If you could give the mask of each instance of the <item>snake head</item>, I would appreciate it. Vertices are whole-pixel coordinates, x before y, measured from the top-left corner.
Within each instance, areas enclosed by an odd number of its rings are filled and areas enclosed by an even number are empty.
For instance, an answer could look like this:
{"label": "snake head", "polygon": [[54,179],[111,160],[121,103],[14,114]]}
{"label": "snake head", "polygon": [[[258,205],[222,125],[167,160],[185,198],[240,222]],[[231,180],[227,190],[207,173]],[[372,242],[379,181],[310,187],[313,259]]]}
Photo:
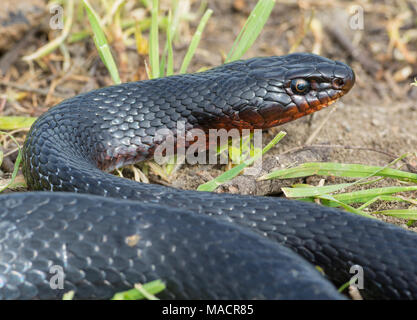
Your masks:
{"label": "snake head", "polygon": [[238,109],[239,120],[250,124],[251,128],[266,128],[278,125],[317,111],[331,104],[344,95],[351,89],[355,81],[355,75],[352,69],[344,63],[308,53],[295,53],[286,56],[263,58],[253,58],[244,62],[248,71],[246,83],[257,86],[253,91],[251,99],[240,105]]}

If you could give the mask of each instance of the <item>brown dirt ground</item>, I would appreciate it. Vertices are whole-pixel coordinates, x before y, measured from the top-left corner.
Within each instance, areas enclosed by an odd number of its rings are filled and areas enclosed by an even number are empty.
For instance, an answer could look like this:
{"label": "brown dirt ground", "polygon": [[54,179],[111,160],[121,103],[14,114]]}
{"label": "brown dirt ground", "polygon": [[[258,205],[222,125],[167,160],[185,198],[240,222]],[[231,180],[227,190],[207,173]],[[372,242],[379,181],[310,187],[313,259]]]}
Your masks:
{"label": "brown dirt ground", "polygon": [[[353,90],[330,108],[310,116],[270,130],[264,134],[264,142],[268,142],[278,131],[284,130],[289,134],[263,158],[263,174],[275,168],[293,166],[308,161],[328,161],[377,165],[386,165],[395,158],[405,153],[411,153],[406,162],[399,163],[404,170],[417,171],[417,87],[409,86],[417,72],[417,26],[415,21],[417,1],[355,1],[365,9],[364,30],[352,30],[346,27],[352,1],[278,1],[268,22],[257,41],[244,57],[279,55],[289,53],[291,47],[300,40],[294,51],[311,51],[315,49],[322,55],[348,63],[355,70],[357,82]],[[58,52],[51,55],[41,63],[28,65],[20,60],[15,61],[3,79],[9,82],[33,84],[38,88],[47,90],[56,85],[55,90],[46,94],[31,93],[18,103],[7,102],[0,108],[0,115],[26,115],[37,116],[66,96],[70,96],[112,83],[100,61],[90,39],[67,46],[73,62],[69,72],[62,72],[62,57]],[[214,13],[207,26],[189,71],[221,64],[240,30],[255,1],[244,0],[224,1],[217,0],[208,2]],[[295,180],[282,181],[278,180],[258,182],[252,177],[239,176],[220,188],[218,192],[227,192],[262,195],[280,195],[281,187],[293,184]],[[187,166],[182,167],[170,180],[170,184],[179,188],[192,189],[225,171],[223,166]],[[124,48],[128,62],[124,64],[116,46],[115,52],[121,66],[123,81],[130,81],[144,78],[143,56],[139,56],[131,47]],[[177,68],[198,22],[194,21],[183,27],[184,34],[174,48]],[[41,31],[19,54],[28,54],[47,42],[46,33]],[[308,30],[302,38],[303,27],[315,11],[313,23],[319,26]],[[316,137],[308,144],[327,144],[329,148],[303,148],[314,132]],[[17,92],[11,88],[2,85],[0,88],[8,98]],[[399,205],[376,204],[372,209],[393,208]],[[316,184],[321,179],[314,177],[300,181]],[[404,226],[404,221],[390,218],[383,219]],[[331,147],[335,145],[364,148],[364,150]],[[192,1],[191,9],[195,12],[199,6],[199,1]],[[394,31],[397,25],[401,37],[395,41]],[[343,39],[355,44],[350,48],[343,45]],[[392,181],[382,181],[379,186],[389,185]],[[157,177],[151,175],[151,181],[162,181]],[[8,172],[3,168],[3,177],[8,178]],[[331,184],[341,179],[328,179]],[[12,154],[9,161],[15,161]],[[291,151],[299,146],[299,150]],[[416,198],[417,193],[410,196]]]}

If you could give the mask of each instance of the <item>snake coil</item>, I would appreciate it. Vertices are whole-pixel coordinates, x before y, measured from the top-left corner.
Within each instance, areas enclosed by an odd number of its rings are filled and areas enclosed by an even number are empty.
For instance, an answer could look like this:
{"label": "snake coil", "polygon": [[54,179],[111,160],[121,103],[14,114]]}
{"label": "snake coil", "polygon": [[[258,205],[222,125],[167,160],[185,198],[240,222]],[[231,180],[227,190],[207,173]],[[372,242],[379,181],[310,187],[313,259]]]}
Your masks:
{"label": "snake coil", "polygon": [[[269,197],[258,197],[179,190],[159,185],[147,185],[119,178],[105,172],[124,165],[151,158],[159,141],[155,136],[159,129],[175,129],[179,120],[185,123],[185,130],[218,128],[263,129],[293,120],[327,106],[349,91],[355,82],[354,72],[345,64],[311,54],[299,53],[278,57],[255,58],[231,63],[203,72],[111,86],[85,93],[64,101],[41,116],[32,127],[25,142],[23,172],[28,185],[32,190],[50,190],[46,192],[15,193],[0,196],[0,299],[40,299],[61,298],[66,291],[75,290],[75,298],[109,298],[116,292],[130,288],[135,284],[160,279],[167,283],[161,298],[252,299],[344,299],[334,288],[350,280],[352,265],[362,266],[366,287],[361,291],[365,297],[408,299],[417,298],[417,273],[416,234],[382,222],[318,205]],[[51,289],[51,269],[54,265],[60,267],[64,275],[62,289]],[[333,285],[315,269],[319,265]]]}

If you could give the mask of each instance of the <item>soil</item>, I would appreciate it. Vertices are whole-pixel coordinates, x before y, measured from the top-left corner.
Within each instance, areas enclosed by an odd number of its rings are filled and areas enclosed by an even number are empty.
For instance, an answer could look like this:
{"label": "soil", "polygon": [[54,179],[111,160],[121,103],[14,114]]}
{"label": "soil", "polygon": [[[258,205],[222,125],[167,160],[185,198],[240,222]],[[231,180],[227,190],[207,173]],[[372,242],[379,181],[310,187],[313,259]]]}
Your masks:
{"label": "soil", "polygon": [[[387,1],[355,1],[364,11],[364,28],[357,30],[347,27],[353,16],[349,11],[353,3],[349,1],[278,1],[264,29],[251,49],[245,54],[243,58],[287,54],[293,47],[295,51],[314,51],[324,56],[342,61],[350,65],[356,73],[356,85],[349,94],[330,107],[312,115],[264,132],[263,142],[267,142],[280,130],[287,131],[287,136],[263,157],[261,176],[275,168],[282,168],[313,161],[326,161],[384,166],[402,154],[410,154],[405,161],[398,163],[395,167],[417,173],[417,87],[409,85],[417,75],[417,25],[415,21],[417,6],[415,1]],[[37,116],[66,96],[70,96],[112,83],[99,59],[91,39],[67,46],[72,58],[70,71],[62,71],[62,55],[57,51],[39,63],[25,64],[19,58],[10,65],[4,79],[9,82],[31,84],[37,88],[46,90],[46,94],[31,93],[17,103],[9,102],[17,91],[5,86],[0,87],[7,100],[0,109],[0,115],[24,115]],[[221,64],[256,1],[230,1],[218,0],[207,2],[213,12],[188,72]],[[298,182],[319,183],[320,178],[263,181],[257,182],[254,176],[239,176],[216,190],[220,192],[281,196],[281,187]],[[192,189],[224,172],[224,166],[185,165],[170,178],[169,184],[179,188]],[[115,54],[121,67],[123,82],[147,78],[144,72],[144,57],[128,46],[118,51],[116,45]],[[175,58],[177,71],[198,23],[197,19],[182,27],[183,35],[175,45]],[[18,55],[29,54],[48,41],[48,37],[56,34],[40,31]],[[375,204],[372,209],[395,208],[399,204]],[[404,221],[387,217],[380,218],[406,227]],[[191,12],[196,12],[200,5],[199,1],[191,1]],[[393,185],[391,180],[379,181],[379,186]],[[150,174],[151,181],[161,181],[160,177]],[[329,179],[328,183],[335,183],[341,179]],[[121,61],[123,56],[123,50],[127,58],[126,62]],[[395,29],[400,35],[399,39],[395,38]],[[3,167],[4,178],[9,174]],[[304,31],[312,16],[310,27]],[[323,145],[320,147],[307,147],[310,145]],[[411,197],[417,197],[415,192]]]}

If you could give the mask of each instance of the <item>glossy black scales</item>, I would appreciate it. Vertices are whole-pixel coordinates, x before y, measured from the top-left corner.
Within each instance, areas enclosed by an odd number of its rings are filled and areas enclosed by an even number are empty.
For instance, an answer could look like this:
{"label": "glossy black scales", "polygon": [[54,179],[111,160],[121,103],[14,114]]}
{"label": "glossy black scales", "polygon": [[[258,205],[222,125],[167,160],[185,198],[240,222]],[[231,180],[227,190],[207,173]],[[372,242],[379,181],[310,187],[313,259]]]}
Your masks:
{"label": "glossy black scales", "polygon": [[[23,172],[30,189],[87,193],[91,195],[40,193],[6,195],[0,196],[0,294],[4,298],[43,297],[61,297],[46,286],[47,268],[56,263],[65,265],[67,289],[74,289],[79,298],[101,298],[110,296],[110,292],[127,288],[136,282],[145,282],[159,277],[168,284],[162,298],[340,298],[336,291],[313,267],[319,265],[336,287],[350,280],[352,265],[358,264],[364,268],[365,288],[360,292],[367,298],[417,298],[417,292],[417,235],[394,226],[341,211],[307,203],[269,197],[257,197],[178,190],[158,185],[143,184],[117,177],[100,170],[148,158],[159,141],[154,134],[160,129],[175,129],[178,121],[184,121],[186,129],[219,125],[266,127],[289,121],[324,107],[349,91],[355,80],[353,71],[345,64],[310,54],[293,54],[288,56],[259,58],[235,62],[200,73],[177,76],[104,88],[80,95],[63,102],[40,117],[32,127],[24,146]],[[309,91],[294,92],[294,78],[309,82]]]}
{"label": "glossy black scales", "polygon": [[[145,283],[158,279],[163,280],[168,288],[161,293],[160,298],[193,299],[303,299],[313,297],[317,299],[339,299],[343,297],[313,267],[291,251],[262,237],[229,223],[181,210],[126,201],[122,203],[115,199],[64,193],[27,193],[2,196],[0,200],[0,299],[45,299],[62,298],[64,293],[74,289],[76,298],[110,299],[116,292],[132,288],[136,283]],[[62,288],[52,286],[59,283],[55,277],[57,268],[62,268],[64,279]]]}

